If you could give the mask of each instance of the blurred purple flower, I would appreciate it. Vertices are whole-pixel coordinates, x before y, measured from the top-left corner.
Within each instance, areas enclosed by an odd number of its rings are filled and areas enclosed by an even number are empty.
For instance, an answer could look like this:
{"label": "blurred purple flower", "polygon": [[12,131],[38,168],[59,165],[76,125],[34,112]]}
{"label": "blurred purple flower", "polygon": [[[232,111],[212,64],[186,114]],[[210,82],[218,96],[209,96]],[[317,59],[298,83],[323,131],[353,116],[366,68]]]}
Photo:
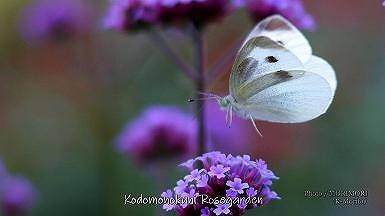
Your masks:
{"label": "blurred purple flower", "polygon": [[22,11],[20,23],[20,31],[23,38],[29,43],[41,42],[45,40],[60,40],[69,38],[80,33],[84,33],[89,32],[91,28],[90,11],[88,7],[78,0],[37,0],[29,5]]}
{"label": "blurred purple flower", "polygon": [[[225,122],[226,116],[226,112],[223,112],[219,107],[217,103],[211,101],[206,103],[206,124],[208,140],[209,148],[211,150],[218,150],[231,153],[238,154],[242,153],[251,152],[257,146],[256,143],[257,142],[255,130],[250,122],[239,118],[233,114],[233,121],[230,129],[227,127]],[[238,145],[234,145],[235,142]]]}
{"label": "blurred purple flower", "polygon": [[201,26],[207,23],[221,18],[228,12],[231,5],[228,0],[112,0],[107,13],[103,21],[104,28],[122,31],[137,30],[150,27],[154,25],[173,25],[184,24],[187,22],[191,22],[200,27]]}
{"label": "blurred purple flower", "polygon": [[12,216],[23,215],[27,213],[32,207],[35,201],[36,197],[36,193],[35,189],[31,183],[27,179],[20,177],[16,177],[8,176],[0,182],[0,201],[1,209],[2,213],[6,216]]}
{"label": "blurred purple flower", "polygon": [[7,174],[7,171],[4,165],[0,159],[0,182],[2,178],[3,179]]}
{"label": "blurred purple flower", "polygon": [[[249,209],[262,206],[273,199],[280,199],[275,192],[271,191],[269,187],[272,185],[272,181],[278,179],[274,174],[270,175],[262,175],[267,172],[267,167],[258,165],[262,160],[252,161],[248,155],[234,157],[231,155],[226,155],[219,152],[210,152],[194,159],[193,167],[191,167],[191,162],[187,163],[182,163],[181,166],[185,166],[188,170],[200,175],[200,178],[196,177],[192,180],[188,182],[181,180],[178,181],[177,185],[174,189],[174,191],[168,190],[162,194],[162,197],[174,197],[179,196],[197,197],[197,203],[169,205],[164,206],[165,211],[174,210],[179,215],[219,215],[223,214],[236,215],[242,215]],[[203,202],[201,195],[207,195],[212,198],[219,200],[223,198],[231,198],[236,201],[238,199],[239,203],[215,203]],[[214,170],[219,170],[223,175],[218,176],[211,173]],[[191,173],[184,177],[190,179]],[[246,198],[250,198],[248,202]]]}
{"label": "blurred purple flower", "polygon": [[193,117],[183,112],[179,109],[175,107],[165,106],[154,106],[147,109],[136,119],[132,122],[128,124],[118,136],[116,140],[117,149],[124,154],[132,157],[138,162],[154,162],[158,159],[165,159],[187,157],[196,152],[196,133],[197,127],[196,122]]}
{"label": "blurred purple flower", "polygon": [[157,22],[157,17],[159,12],[158,0],[111,0],[111,2],[107,14],[104,18],[103,22],[103,26],[108,29],[120,31],[136,30],[149,27]]}
{"label": "blurred purple flower", "polygon": [[229,11],[231,5],[229,0],[159,0],[160,4],[160,8],[159,19],[162,23],[168,24],[172,23],[173,24],[189,22],[193,22],[196,26],[200,27],[212,21],[215,21],[225,16]]}
{"label": "blurred purple flower", "polygon": [[275,14],[279,14],[285,17],[289,20],[295,25],[299,28],[310,30],[315,30],[316,26],[315,22],[313,18],[305,9],[303,4],[301,0],[244,0],[243,4],[237,1],[237,6],[244,5],[250,13],[253,19],[257,22],[271,15]]}

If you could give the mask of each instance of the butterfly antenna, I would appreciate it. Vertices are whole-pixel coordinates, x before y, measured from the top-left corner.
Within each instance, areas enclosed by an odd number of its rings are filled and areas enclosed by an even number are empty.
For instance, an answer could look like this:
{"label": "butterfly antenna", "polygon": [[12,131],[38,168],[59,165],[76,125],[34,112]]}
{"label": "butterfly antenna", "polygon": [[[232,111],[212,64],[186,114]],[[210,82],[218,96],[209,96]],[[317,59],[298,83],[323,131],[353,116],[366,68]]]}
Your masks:
{"label": "butterfly antenna", "polygon": [[263,137],[261,133],[258,129],[254,120],[250,114],[249,117],[255,129],[260,136]]}
{"label": "butterfly antenna", "polygon": [[222,98],[218,95],[211,93],[199,92],[197,93],[205,96],[214,97],[217,99],[219,99]]}
{"label": "butterfly antenna", "polygon": [[194,102],[200,100],[205,100],[214,99],[218,99],[215,97],[206,97],[202,98],[190,98],[189,97],[188,102],[192,103],[190,102]]}

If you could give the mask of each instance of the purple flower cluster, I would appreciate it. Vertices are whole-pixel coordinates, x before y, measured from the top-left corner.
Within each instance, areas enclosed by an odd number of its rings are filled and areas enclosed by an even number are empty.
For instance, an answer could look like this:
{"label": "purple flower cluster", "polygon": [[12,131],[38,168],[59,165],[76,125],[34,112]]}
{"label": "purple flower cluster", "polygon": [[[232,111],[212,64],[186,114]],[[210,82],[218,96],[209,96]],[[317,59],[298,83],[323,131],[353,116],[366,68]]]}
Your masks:
{"label": "purple flower cluster", "polygon": [[194,153],[196,149],[196,136],[197,124],[193,117],[183,112],[179,108],[168,106],[155,106],[148,108],[135,120],[127,125],[116,139],[116,145],[119,151],[134,158],[138,163],[153,162],[159,159],[165,159],[187,157]]}
{"label": "purple flower cluster", "polygon": [[271,15],[279,14],[285,17],[289,20],[295,25],[299,28],[310,30],[314,30],[316,26],[313,18],[305,9],[303,4],[301,0],[243,0],[244,2],[238,4],[245,6],[250,13],[253,19],[257,22]]}
{"label": "purple flower cluster", "polygon": [[4,215],[9,216],[23,215],[27,213],[32,207],[35,201],[36,196],[36,192],[32,184],[25,178],[12,176],[5,177],[0,183],[0,200],[1,210]]}
{"label": "purple flower cluster", "polygon": [[36,192],[32,184],[25,178],[8,175],[6,170],[0,160],[0,205],[1,215],[8,216],[12,216],[23,215],[27,213],[32,207],[35,201],[36,197]]}
{"label": "purple flower cluster", "polygon": [[311,15],[305,11],[303,4],[300,0],[112,0],[107,15],[104,19],[104,26],[109,29],[121,31],[136,30],[150,27],[154,25],[178,25],[188,23],[192,23],[199,27],[205,25],[210,22],[220,19],[228,14],[238,8],[246,7],[254,20],[259,21],[273,14],[280,14],[284,16],[294,23],[298,27],[311,30],[315,28],[315,23]]}
{"label": "purple flower cluster", "polygon": [[111,4],[106,16],[104,17],[103,24],[105,28],[119,31],[130,30],[136,30],[148,27],[156,23],[158,14],[157,9],[157,0],[112,0]]}
{"label": "purple flower cluster", "polygon": [[231,5],[229,0],[160,0],[160,9],[159,18],[162,23],[178,23],[191,22],[197,26],[202,26],[207,23],[221,18],[226,15],[229,10]]}
{"label": "purple flower cluster", "polygon": [[20,23],[20,29],[22,37],[29,43],[38,43],[48,39],[49,40],[63,40],[78,34],[88,32],[91,26],[90,21],[91,21],[89,7],[85,6],[82,1],[76,0],[39,0],[32,3],[22,11]]}
{"label": "purple flower cluster", "polygon": [[104,27],[115,30],[122,31],[143,29],[154,25],[184,24],[190,22],[197,26],[201,26],[211,21],[216,20],[224,16],[230,7],[229,0],[112,0],[107,15],[104,19]]}
{"label": "purple flower cluster", "polygon": [[280,199],[276,193],[270,190],[273,180],[279,179],[273,172],[268,169],[266,163],[262,160],[253,161],[248,155],[240,156],[225,155],[219,152],[209,152],[199,157],[186,161],[180,165],[186,167],[190,173],[177,182],[177,186],[173,190],[168,190],[160,195],[164,198],[170,199],[179,197],[196,199],[196,202],[168,202],[162,207],[168,211],[174,210],[179,215],[204,215],[208,216],[219,215],[243,215],[249,209],[262,206],[272,199]]}

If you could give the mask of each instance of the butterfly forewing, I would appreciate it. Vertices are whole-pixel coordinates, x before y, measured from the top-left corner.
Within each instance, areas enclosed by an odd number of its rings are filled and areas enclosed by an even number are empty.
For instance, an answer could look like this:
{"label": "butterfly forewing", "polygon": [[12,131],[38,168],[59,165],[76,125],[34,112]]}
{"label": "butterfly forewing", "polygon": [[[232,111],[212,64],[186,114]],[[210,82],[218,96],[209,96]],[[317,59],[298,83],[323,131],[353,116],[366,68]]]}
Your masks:
{"label": "butterfly forewing", "polygon": [[[262,89],[274,84],[285,81],[289,78],[293,78],[298,75],[290,74],[290,71],[299,70],[303,71],[304,69],[303,65],[297,57],[288,50],[274,41],[263,36],[252,38],[246,42],[239,52],[237,56],[231,72],[229,84],[230,88],[230,93],[235,100],[241,103],[247,100],[249,96],[255,94]],[[256,80],[265,77],[265,80],[269,83],[264,83]]]}
{"label": "butterfly forewing", "polygon": [[304,63],[307,62],[310,58],[312,54],[311,46],[307,40],[299,30],[286,19],[279,15],[275,15],[267,18],[263,20],[257,25],[253,29],[246,39],[243,44],[244,45],[252,38],[261,36],[265,36],[283,46],[299,58],[303,64]]}
{"label": "butterfly forewing", "polygon": [[282,82],[284,82],[301,77],[304,73],[304,71],[285,71],[281,70],[273,73],[270,73],[246,83],[242,85],[239,89],[237,93],[237,98],[241,101],[246,101],[251,97],[265,89],[269,87],[273,86]]}

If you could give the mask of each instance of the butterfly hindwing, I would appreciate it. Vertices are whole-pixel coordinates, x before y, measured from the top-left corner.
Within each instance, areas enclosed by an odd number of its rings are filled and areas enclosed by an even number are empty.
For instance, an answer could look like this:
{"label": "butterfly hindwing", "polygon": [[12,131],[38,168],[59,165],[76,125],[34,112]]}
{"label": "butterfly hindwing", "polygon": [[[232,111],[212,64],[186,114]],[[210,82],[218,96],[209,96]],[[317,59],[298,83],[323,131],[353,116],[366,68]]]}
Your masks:
{"label": "butterfly hindwing", "polygon": [[[243,108],[255,119],[283,123],[293,123],[304,122],[315,118],[325,113],[333,100],[337,84],[334,70],[326,61],[321,58],[313,55],[308,62],[304,65],[305,71],[289,71],[279,75],[286,77],[286,80],[279,82],[272,82],[264,77],[254,80],[254,87],[261,86],[259,92],[253,95],[252,93],[247,95],[247,101],[243,104]],[[265,76],[271,76],[277,73],[273,73]]]}
{"label": "butterfly hindwing", "polygon": [[[276,84],[264,89],[247,100],[243,107],[255,119],[263,120],[272,122],[287,123],[293,123],[304,122],[313,119],[326,112],[333,98],[333,91],[327,81],[322,77],[315,73],[302,71],[302,75],[297,78]],[[295,74],[299,72],[291,72]]]}
{"label": "butterfly hindwing", "polygon": [[327,80],[334,94],[335,91],[337,86],[337,81],[334,69],[332,67],[328,62],[321,58],[313,55],[309,60],[304,66],[307,71],[310,71],[317,74],[321,76]]}

